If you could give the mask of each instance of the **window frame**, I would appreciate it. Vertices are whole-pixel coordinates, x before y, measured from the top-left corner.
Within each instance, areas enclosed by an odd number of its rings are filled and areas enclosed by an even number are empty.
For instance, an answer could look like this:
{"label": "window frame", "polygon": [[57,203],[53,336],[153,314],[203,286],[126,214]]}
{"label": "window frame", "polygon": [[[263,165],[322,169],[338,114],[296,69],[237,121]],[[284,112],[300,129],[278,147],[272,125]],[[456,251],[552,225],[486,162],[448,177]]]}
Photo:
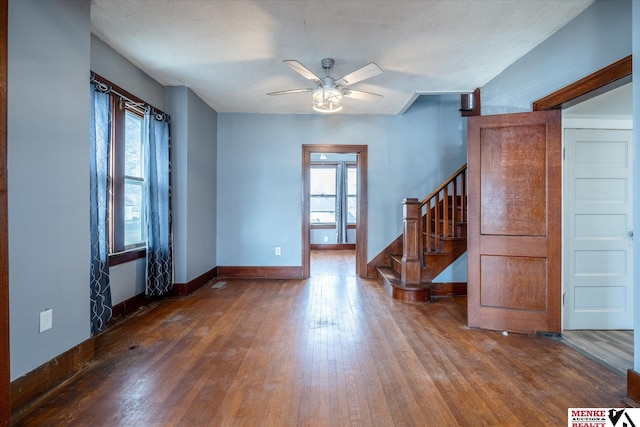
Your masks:
{"label": "window frame", "polygon": [[[348,214],[348,202],[349,198],[354,197],[355,199],[356,213],[356,217],[355,221],[349,221],[347,218],[347,224],[348,228],[356,225],[358,220],[357,215],[358,211],[357,207],[358,193],[358,168],[356,162],[347,162],[346,165],[347,172],[345,176],[347,183],[346,187],[347,189],[347,204],[346,208]],[[351,169],[355,169],[356,173],[355,179],[356,193],[354,194],[350,194],[348,188],[349,188],[348,183],[348,171]]]}
{"label": "window frame", "polygon": [[[101,76],[91,71],[91,79],[98,84],[103,85],[111,100],[111,119],[109,187],[109,212],[107,236],[109,243],[109,265],[113,266],[146,257],[146,244],[124,250],[124,209],[114,209],[115,190],[124,195],[124,175],[118,176],[118,172],[114,168],[124,172],[124,159],[115,148],[118,140],[123,141],[120,145],[124,145],[124,135],[126,124],[125,120],[126,116],[124,108],[120,108],[121,105],[126,107],[128,111],[132,111],[142,117],[145,109],[149,104]],[[124,205],[124,198],[122,198],[120,205]],[[114,232],[119,234],[118,238],[114,236]],[[118,222],[121,226],[115,227]],[[122,231],[117,232],[116,228]]]}
{"label": "window frame", "polygon": [[129,103],[114,94],[110,94],[112,101],[112,124],[110,179],[109,231],[109,238],[110,242],[109,249],[109,255],[110,265],[115,265],[135,259],[144,257],[146,253],[146,240],[139,244],[126,246],[124,241],[125,237],[125,186],[126,176],[125,172],[126,154],[126,112],[132,113],[142,119],[144,115],[143,111],[135,105]]}
{"label": "window frame", "polygon": [[309,202],[310,208],[308,213],[309,217],[310,224],[312,227],[323,228],[327,228],[330,226],[334,229],[336,225],[336,221],[330,222],[315,222],[311,221],[311,209],[312,201],[314,197],[320,197],[333,198],[334,202],[334,219],[337,205],[337,193],[335,183],[337,183],[337,174],[338,162],[312,162],[310,165],[310,185],[312,180],[311,175],[311,171],[314,169],[334,169],[334,194],[316,194],[312,192],[310,187],[309,196]]}
{"label": "window frame", "polygon": [[[115,141],[117,137],[124,141],[125,120],[125,113],[118,108],[121,104],[138,115],[143,116],[147,108],[152,108],[157,114],[166,114],[155,107],[96,73],[91,70],[91,79],[99,84],[104,86],[111,99],[111,111],[112,115],[111,126],[111,163],[110,168],[113,168],[116,161],[113,150]],[[146,243],[138,247],[126,249],[123,248],[124,238],[124,209],[120,209],[117,215],[113,210],[113,205],[114,181],[119,181],[110,169],[110,201],[108,226],[109,250],[109,265],[112,266],[132,261],[146,256]],[[121,225],[122,230],[119,239],[123,246],[113,246],[112,231],[116,219]],[[117,183],[121,188],[121,194],[124,194],[124,174],[122,175],[121,182]],[[124,158],[118,160],[121,170],[124,172]],[[116,128],[116,121],[120,121],[123,125]],[[125,250],[116,252],[116,248],[121,248]],[[116,114],[122,114],[120,118],[116,119]],[[124,199],[122,199],[122,205],[124,205]]]}
{"label": "window frame", "polygon": [[[311,213],[311,201],[314,196],[320,196],[329,197],[332,195],[322,194],[316,194],[312,193],[310,187],[309,191],[309,212],[306,214],[309,215],[309,226],[313,229],[328,229],[337,227],[337,222],[312,222],[310,217]],[[335,181],[337,185],[337,171],[339,166],[339,162],[315,161],[311,161],[309,165],[309,174],[310,186],[311,188],[311,170],[315,168],[330,168],[334,169],[336,176]],[[357,186],[358,182],[358,162],[346,162],[345,165],[347,169],[356,169],[356,195],[347,194],[347,200],[351,197],[356,197],[356,205],[357,207],[358,194],[358,190]],[[355,229],[358,221],[356,207],[356,222],[347,221],[347,229]],[[337,188],[336,188],[333,195],[334,203],[334,215],[337,211],[338,206],[337,193]],[[343,176],[348,180],[348,172]],[[345,207],[348,210],[348,201]]]}

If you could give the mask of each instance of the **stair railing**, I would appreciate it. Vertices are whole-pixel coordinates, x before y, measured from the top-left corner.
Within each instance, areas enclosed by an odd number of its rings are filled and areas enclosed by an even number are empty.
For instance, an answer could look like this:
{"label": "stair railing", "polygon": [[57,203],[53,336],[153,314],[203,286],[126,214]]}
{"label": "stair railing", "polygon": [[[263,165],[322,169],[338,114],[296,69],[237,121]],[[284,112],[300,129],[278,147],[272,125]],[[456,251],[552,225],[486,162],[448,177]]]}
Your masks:
{"label": "stair railing", "polygon": [[448,238],[465,237],[461,235],[466,228],[458,226],[467,222],[467,165],[465,164],[455,172],[437,188],[420,202],[416,199],[407,199],[403,200],[404,220],[403,253],[401,269],[401,283],[418,283],[420,276],[420,267],[424,265],[425,260],[424,253],[436,253],[442,251],[442,240]]}
{"label": "stair railing", "polygon": [[455,172],[437,188],[420,202],[419,209],[419,233],[418,240],[420,244],[420,253],[436,253],[440,251],[442,246],[442,239],[454,237],[462,237],[463,228],[457,225],[467,222],[467,165],[465,164]]}

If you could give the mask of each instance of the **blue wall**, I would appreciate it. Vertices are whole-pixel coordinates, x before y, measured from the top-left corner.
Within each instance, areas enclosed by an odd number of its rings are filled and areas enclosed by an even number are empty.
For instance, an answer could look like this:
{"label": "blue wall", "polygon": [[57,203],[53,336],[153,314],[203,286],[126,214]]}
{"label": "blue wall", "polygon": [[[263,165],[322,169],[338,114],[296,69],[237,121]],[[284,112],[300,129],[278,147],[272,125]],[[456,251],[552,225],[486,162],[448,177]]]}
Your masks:
{"label": "blue wall", "polygon": [[[55,0],[41,1],[9,0],[8,40],[8,181],[11,380],[18,377],[83,341],[89,337],[89,166],[89,122],[90,2]],[[39,334],[39,313],[49,308],[53,310],[53,328]]]}
{"label": "blue wall", "polygon": [[522,111],[530,111],[533,102],[570,84],[631,54],[632,33],[631,10],[631,0],[598,0],[574,19],[482,87],[482,99],[481,106],[483,115]]}
{"label": "blue wall", "polygon": [[216,199],[217,113],[187,87],[167,87],[165,95],[166,112],[171,115],[171,146],[173,226],[174,242],[174,283],[186,283],[216,267]]}
{"label": "blue wall", "polygon": [[[301,266],[302,176],[302,144],[348,144],[368,146],[368,261],[402,233],[402,199],[408,197],[424,197],[454,171],[466,162],[466,119],[459,117],[459,97],[451,95],[422,97],[402,116],[345,116],[242,114],[218,114],[218,234],[217,259],[220,266]],[[274,246],[282,247],[282,256],[274,255]]]}
{"label": "blue wall", "polygon": [[93,35],[91,37],[91,70],[138,97],[157,108],[164,111],[164,87],[125,58],[97,37]]}
{"label": "blue wall", "polygon": [[[21,376],[89,338],[89,128],[89,75],[92,70],[138,97],[161,109],[165,109],[165,88],[97,38],[90,36],[90,2],[81,0],[9,0],[8,131],[10,332],[11,344],[11,381]],[[184,87],[185,108],[178,116],[171,125],[179,129],[183,121],[186,131],[175,140],[186,161],[173,165],[177,177],[184,172],[187,179],[184,186],[173,185],[174,195],[179,199],[185,193],[187,221],[185,255],[177,252],[176,270],[184,273],[176,282],[188,282],[215,267],[216,155],[217,113]],[[111,267],[112,302],[118,303],[144,291],[144,259]],[[53,328],[39,334],[39,312],[53,308]]]}

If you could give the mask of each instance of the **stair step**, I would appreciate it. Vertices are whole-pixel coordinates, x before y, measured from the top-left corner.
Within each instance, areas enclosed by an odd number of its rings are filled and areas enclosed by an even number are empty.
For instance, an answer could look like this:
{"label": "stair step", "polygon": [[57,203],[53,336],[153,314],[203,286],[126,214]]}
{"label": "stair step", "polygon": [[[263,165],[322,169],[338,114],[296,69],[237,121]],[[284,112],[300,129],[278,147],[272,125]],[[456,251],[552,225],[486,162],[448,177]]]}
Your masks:
{"label": "stair step", "polygon": [[392,269],[400,276],[402,264],[402,254],[393,254],[389,256],[389,260],[391,264]]}
{"label": "stair step", "polygon": [[441,256],[448,255],[448,252],[442,251],[430,251],[424,250],[423,254],[426,256]]}
{"label": "stair step", "polygon": [[387,293],[393,298],[408,302],[429,302],[431,297],[429,284],[402,284],[400,276],[391,266],[378,266],[376,268],[378,279],[382,282]]}
{"label": "stair step", "polygon": [[[466,236],[439,236],[438,238],[441,240],[449,240],[453,241],[466,240]],[[430,237],[434,239],[437,237],[433,234],[431,234]],[[428,233],[424,232],[423,231],[423,235],[425,235]]]}
{"label": "stair step", "polygon": [[467,282],[449,282],[435,283],[431,282],[431,297],[443,297],[466,296],[467,294]]}

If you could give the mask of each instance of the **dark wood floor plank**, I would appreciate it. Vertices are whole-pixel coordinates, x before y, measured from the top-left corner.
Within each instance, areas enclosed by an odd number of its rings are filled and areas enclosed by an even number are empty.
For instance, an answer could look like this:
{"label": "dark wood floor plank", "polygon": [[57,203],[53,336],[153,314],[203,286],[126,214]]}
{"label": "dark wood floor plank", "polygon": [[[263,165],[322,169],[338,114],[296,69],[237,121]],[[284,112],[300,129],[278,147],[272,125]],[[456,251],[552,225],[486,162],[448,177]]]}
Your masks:
{"label": "dark wood floor plank", "polygon": [[13,425],[56,426],[79,425],[110,426],[150,425],[245,426],[306,426],[541,425],[565,425],[568,407],[625,407],[625,378],[560,342],[546,338],[470,329],[466,326],[466,298],[441,298],[427,304],[407,304],[390,299],[376,281],[357,279],[351,251],[328,251],[324,254],[312,252],[311,277],[307,280],[230,280],[220,288],[205,286],[187,298],[162,300],[147,307],[96,338],[96,361],[20,414],[14,414]]}

